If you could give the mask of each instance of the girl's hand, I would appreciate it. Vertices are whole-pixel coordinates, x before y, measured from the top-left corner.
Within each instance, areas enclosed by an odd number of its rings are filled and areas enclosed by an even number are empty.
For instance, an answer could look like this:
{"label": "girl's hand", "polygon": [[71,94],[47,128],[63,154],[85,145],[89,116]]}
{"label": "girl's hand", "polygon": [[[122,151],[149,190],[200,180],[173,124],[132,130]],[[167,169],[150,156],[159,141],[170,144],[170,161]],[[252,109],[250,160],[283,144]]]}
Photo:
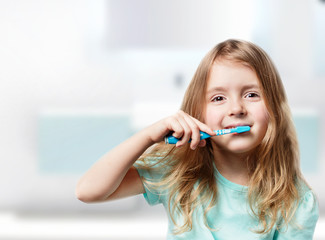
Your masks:
{"label": "girl's hand", "polygon": [[210,135],[214,136],[215,132],[205,124],[196,119],[184,112],[180,110],[176,114],[161,120],[147,128],[146,130],[149,137],[152,142],[155,143],[162,141],[168,133],[173,132],[173,136],[180,139],[176,144],[176,148],[188,143],[191,138],[190,148],[194,150],[198,146],[205,146],[206,142],[205,140],[200,140],[200,131],[204,131]]}

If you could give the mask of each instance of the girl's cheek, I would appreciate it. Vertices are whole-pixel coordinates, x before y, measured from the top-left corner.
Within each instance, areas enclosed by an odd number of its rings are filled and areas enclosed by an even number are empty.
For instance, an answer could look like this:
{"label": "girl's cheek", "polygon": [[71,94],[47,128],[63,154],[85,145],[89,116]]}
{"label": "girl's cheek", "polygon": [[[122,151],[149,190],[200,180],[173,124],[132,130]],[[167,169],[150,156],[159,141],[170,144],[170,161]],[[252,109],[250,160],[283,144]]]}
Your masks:
{"label": "girl's cheek", "polygon": [[205,122],[210,128],[215,129],[219,128],[221,125],[221,120],[222,118],[220,113],[216,111],[212,111],[214,110],[208,107],[206,109],[205,118]]}
{"label": "girl's cheek", "polygon": [[269,121],[269,114],[266,108],[267,107],[261,107],[260,112],[259,110],[260,115],[260,119],[263,121],[268,123]]}
{"label": "girl's cheek", "polygon": [[267,128],[268,128],[270,119],[267,109],[265,107],[261,107],[260,110],[255,113],[257,115],[255,115],[256,117],[255,122],[258,122],[260,126],[260,131],[265,132],[266,132]]}

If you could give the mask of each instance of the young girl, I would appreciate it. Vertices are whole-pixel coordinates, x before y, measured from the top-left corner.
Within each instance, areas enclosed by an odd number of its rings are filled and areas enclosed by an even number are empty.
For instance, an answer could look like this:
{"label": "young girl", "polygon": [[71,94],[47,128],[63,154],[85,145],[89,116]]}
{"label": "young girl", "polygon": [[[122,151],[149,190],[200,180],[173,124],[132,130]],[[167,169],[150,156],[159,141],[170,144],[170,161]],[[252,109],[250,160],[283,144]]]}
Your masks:
{"label": "young girl", "polygon": [[[188,88],[179,112],[156,123],[139,132],[106,154],[81,178],[76,190],[77,197],[83,202],[91,202],[111,200],[142,193],[150,205],[162,203],[166,209],[169,221],[168,239],[301,239],[305,240],[312,239],[319,212],[315,196],[303,178],[299,166],[298,144],[285,93],[281,80],[272,62],[264,51],[252,43],[236,40],[228,40],[219,44],[206,55],[200,64]],[[250,132],[217,136],[212,130],[238,127],[243,125],[250,126]],[[170,133],[181,140],[175,145],[167,145],[161,141]],[[213,136],[209,139],[200,140],[200,130]]]}

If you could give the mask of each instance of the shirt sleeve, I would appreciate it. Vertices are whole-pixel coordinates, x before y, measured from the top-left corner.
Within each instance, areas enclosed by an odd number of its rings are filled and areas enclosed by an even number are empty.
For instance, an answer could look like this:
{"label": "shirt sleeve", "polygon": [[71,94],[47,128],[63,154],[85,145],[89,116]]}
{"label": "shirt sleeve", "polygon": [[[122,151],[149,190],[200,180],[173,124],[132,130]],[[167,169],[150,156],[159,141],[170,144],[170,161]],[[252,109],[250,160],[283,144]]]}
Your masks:
{"label": "shirt sleeve", "polygon": [[300,240],[312,240],[313,238],[315,228],[317,221],[319,217],[319,210],[317,201],[315,196],[311,190],[310,190],[305,193],[300,202],[295,214],[294,219],[294,223],[289,225],[288,227],[284,227],[275,233],[274,239],[279,240],[287,240],[291,239]]}
{"label": "shirt sleeve", "polygon": [[[150,205],[154,205],[162,203],[163,197],[163,193],[160,187],[153,186],[149,185],[144,182],[143,181],[143,185],[145,189],[145,193],[143,195],[145,199],[148,203]],[[142,180],[144,179],[150,182],[152,182],[156,183],[160,181],[162,177],[163,176],[153,169],[144,169],[136,165],[135,166]]]}

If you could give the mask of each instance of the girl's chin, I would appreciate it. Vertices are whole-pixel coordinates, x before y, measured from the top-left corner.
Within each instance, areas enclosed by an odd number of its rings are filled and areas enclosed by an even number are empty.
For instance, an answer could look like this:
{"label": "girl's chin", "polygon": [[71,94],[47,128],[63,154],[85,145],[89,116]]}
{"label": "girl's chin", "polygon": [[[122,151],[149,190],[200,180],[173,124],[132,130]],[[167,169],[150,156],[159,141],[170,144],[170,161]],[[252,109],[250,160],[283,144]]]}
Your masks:
{"label": "girl's chin", "polygon": [[246,144],[242,143],[244,144],[237,144],[231,145],[228,147],[229,151],[231,151],[235,153],[248,153],[252,151],[254,148],[255,150],[255,146],[250,144]]}
{"label": "girl's chin", "polygon": [[230,144],[226,146],[222,145],[220,145],[217,143],[214,145],[218,148],[217,149],[225,151],[230,153],[239,154],[247,154],[251,152],[255,147],[251,145],[246,143],[242,143]]}

